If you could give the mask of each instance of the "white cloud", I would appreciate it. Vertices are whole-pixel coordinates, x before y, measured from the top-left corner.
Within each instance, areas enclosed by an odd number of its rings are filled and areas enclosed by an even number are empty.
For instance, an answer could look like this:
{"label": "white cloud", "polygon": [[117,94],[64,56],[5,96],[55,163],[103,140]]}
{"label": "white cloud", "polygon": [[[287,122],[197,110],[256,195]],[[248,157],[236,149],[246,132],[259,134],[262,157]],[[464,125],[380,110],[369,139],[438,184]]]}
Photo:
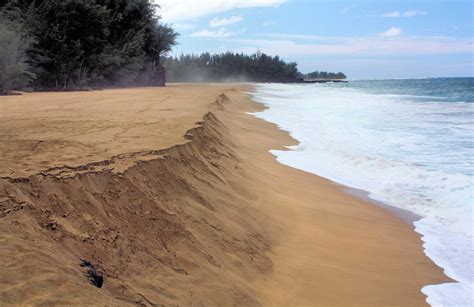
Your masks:
{"label": "white cloud", "polygon": [[322,36],[315,35],[301,34],[280,33],[258,33],[257,36],[279,39],[284,39],[305,40],[335,40],[340,39],[340,37]]}
{"label": "white cloud", "polygon": [[411,17],[421,15],[425,15],[428,13],[424,11],[413,10],[409,10],[403,13],[404,18],[405,17]]}
{"label": "white cloud", "polygon": [[395,11],[386,13],[382,15],[382,17],[391,18],[410,17],[412,17],[421,15],[425,15],[428,13],[424,11],[414,10],[408,10],[402,13],[399,11]]}
{"label": "white cloud", "polygon": [[233,32],[229,31],[225,28],[218,28],[220,29],[212,30],[204,29],[204,30],[192,33],[191,35],[192,37],[211,38],[225,38],[237,35],[240,33],[236,32]]}
{"label": "white cloud", "polygon": [[392,27],[386,31],[380,34],[384,37],[390,37],[397,36],[401,34],[401,29],[397,27]]}
{"label": "white cloud", "polygon": [[364,37],[340,37],[338,42],[332,42],[328,39],[329,42],[321,42],[303,43],[288,39],[237,39],[233,38],[225,39],[227,46],[235,45],[236,47],[230,50],[238,52],[252,53],[258,50],[268,54],[284,56],[285,57],[305,56],[336,55],[360,55],[364,56],[387,55],[418,55],[441,54],[470,54],[472,50],[473,38],[467,38],[463,39],[446,37],[392,37],[390,40],[380,36],[368,36]]}
{"label": "white cloud", "polygon": [[242,21],[244,17],[240,16],[232,16],[229,18],[215,18],[211,20],[209,25],[212,27],[221,27],[236,24]]}
{"label": "white cloud", "polygon": [[206,16],[206,15],[219,13],[239,8],[271,7],[276,7],[287,1],[285,0],[154,0],[155,3],[160,5],[159,13],[162,17],[163,21],[168,23],[181,22],[199,17]]}
{"label": "white cloud", "polygon": [[397,18],[401,16],[400,12],[398,11],[394,11],[392,12],[386,13],[382,15],[383,17],[392,18]]}

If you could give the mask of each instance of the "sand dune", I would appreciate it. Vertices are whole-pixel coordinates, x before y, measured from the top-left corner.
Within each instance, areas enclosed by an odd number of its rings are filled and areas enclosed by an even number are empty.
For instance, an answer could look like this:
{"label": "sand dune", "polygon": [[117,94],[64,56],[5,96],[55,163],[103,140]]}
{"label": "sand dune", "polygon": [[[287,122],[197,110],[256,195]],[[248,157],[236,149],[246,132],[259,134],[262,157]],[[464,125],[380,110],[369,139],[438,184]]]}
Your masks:
{"label": "sand dune", "polygon": [[[383,209],[344,193],[342,187],[312,175],[278,164],[268,150],[295,143],[285,132],[246,113],[262,107],[249,100],[244,92],[252,89],[247,85],[175,85],[167,88],[152,88],[73,93],[42,93],[0,98],[0,225],[0,302],[14,304],[117,304],[242,305],[339,305],[356,304],[389,305],[420,305],[425,301],[420,289],[423,285],[447,281],[440,271],[423,253],[420,239],[407,224]],[[80,266],[82,260],[89,261],[103,276],[103,286],[99,288],[91,284],[85,267]]]}

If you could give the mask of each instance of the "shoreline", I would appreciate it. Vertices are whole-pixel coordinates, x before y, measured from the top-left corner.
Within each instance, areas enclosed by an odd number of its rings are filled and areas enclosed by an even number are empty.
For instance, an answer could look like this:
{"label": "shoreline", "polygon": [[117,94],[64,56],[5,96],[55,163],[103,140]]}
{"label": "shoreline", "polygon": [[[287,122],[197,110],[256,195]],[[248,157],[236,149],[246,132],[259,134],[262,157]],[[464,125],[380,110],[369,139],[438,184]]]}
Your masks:
{"label": "shoreline", "polygon": [[[406,132],[403,127],[389,120],[386,127],[381,121],[385,113],[372,104],[377,96],[369,90],[356,91],[350,94],[339,91],[337,87],[311,87],[257,84],[257,91],[251,93],[252,98],[268,107],[266,111],[255,113],[257,117],[276,123],[294,137],[301,140],[300,146],[290,147],[292,151],[271,150],[281,163],[318,175],[347,187],[348,192],[384,208],[406,221],[421,238],[424,254],[439,266],[450,282],[426,285],[421,291],[428,296],[426,301],[433,305],[450,303],[465,304],[471,301],[472,281],[469,267],[472,251],[470,245],[469,218],[462,211],[468,208],[463,195],[470,187],[468,179],[458,168],[458,179],[436,167],[432,160],[422,152],[417,152],[419,159],[425,159],[430,168],[413,163],[415,148],[419,150],[413,142],[398,139],[397,134],[407,133],[414,139],[424,137],[422,132]],[[397,145],[401,148],[412,147],[414,151],[405,158],[397,149]],[[388,110],[397,105],[395,100],[387,99]],[[443,175],[443,182],[437,182],[437,175]],[[358,116],[351,116],[346,110],[350,110]],[[451,210],[442,211],[449,204]],[[409,211],[401,211],[397,208],[405,208]],[[423,125],[424,121],[420,118],[419,125]],[[379,139],[380,135],[385,135],[385,139]],[[454,301],[449,297],[460,297]],[[364,96],[368,102],[362,103]],[[376,142],[382,142],[380,148]],[[434,189],[425,189],[430,185]],[[439,138],[432,143],[440,142]]]}
{"label": "shoreline", "polygon": [[[349,194],[353,195],[362,199],[367,202],[369,202],[386,210],[398,218],[412,227],[414,232],[415,227],[414,223],[422,218],[422,217],[408,210],[396,207],[377,200],[370,197],[370,192],[360,189],[354,188],[349,186],[341,185],[345,187],[345,191]],[[336,184],[340,183],[334,182]]]}
{"label": "shoreline", "polygon": [[[421,236],[415,232],[413,226],[400,219],[400,216],[395,215],[394,212],[389,212],[386,208],[382,208],[379,206],[375,206],[373,202],[362,199],[349,194],[345,190],[347,187],[310,173],[287,166],[277,161],[275,156],[269,152],[272,150],[288,150],[287,146],[294,145],[297,141],[292,138],[287,132],[278,128],[276,124],[268,122],[262,119],[257,118],[249,113],[258,124],[256,125],[266,126],[270,126],[270,138],[274,139],[277,135],[275,134],[282,135],[282,139],[278,142],[274,143],[274,140],[265,146],[260,145],[260,148],[265,147],[269,159],[277,163],[282,168],[285,173],[285,180],[288,180],[287,175],[291,173],[298,174],[297,177],[302,177],[298,179],[298,181],[302,180],[301,185],[311,186],[307,183],[313,180],[317,183],[312,187],[316,189],[323,188],[320,192],[313,195],[310,202],[314,201],[314,197],[321,197],[321,193],[327,193],[328,189],[333,193],[338,194],[327,203],[321,205],[323,210],[324,211],[328,209],[326,206],[331,205],[340,205],[334,202],[334,200],[342,203],[341,208],[344,212],[337,212],[336,215],[343,214],[341,215],[349,214],[346,210],[350,211],[352,208],[347,208],[347,203],[350,203],[356,207],[360,207],[354,210],[367,210],[370,212],[366,212],[370,217],[364,216],[359,217],[362,219],[360,224],[364,224],[367,222],[367,218],[382,225],[393,224],[388,227],[389,228],[396,225],[400,232],[396,231],[397,235],[400,235],[400,240],[395,240],[397,245],[402,245],[407,242],[399,242],[407,239],[415,245],[410,247],[416,250],[417,256],[411,255],[414,257],[411,261],[418,257],[422,257],[418,260],[418,263],[426,263],[426,268],[419,267],[414,262],[410,266],[415,265],[404,273],[408,275],[412,275],[411,277],[420,280],[427,278],[425,282],[421,282],[411,297],[402,299],[387,301],[383,304],[390,304],[394,302],[407,305],[412,305],[427,304],[424,298],[416,303],[414,303],[414,297],[425,298],[425,295],[421,292],[421,288],[428,283],[428,279],[434,283],[451,281],[450,279],[443,275],[442,270],[433,263],[430,259],[425,256],[423,252]],[[349,299],[346,301],[341,297],[336,296],[326,293],[326,291],[334,291],[333,283],[328,289],[326,284],[321,284],[316,281],[318,288],[309,288],[308,284],[314,285],[315,281],[312,279],[321,278],[321,274],[325,275],[330,272],[322,273],[327,269],[323,269],[309,279],[302,278],[304,280],[304,284],[298,279],[288,278],[288,270],[292,270],[293,273],[298,272],[297,275],[301,278],[301,274],[309,274],[310,268],[315,263],[306,263],[307,267],[303,268],[298,268],[302,263],[296,264],[297,267],[289,268],[287,261],[294,257],[298,258],[299,257],[292,252],[288,252],[288,249],[295,250],[295,246],[288,247],[283,244],[276,249],[281,251],[276,254],[284,254],[280,263],[277,256],[273,256],[276,262],[275,269],[281,266],[281,274],[275,274],[275,280],[266,280],[263,284],[264,291],[270,291],[270,294],[263,301],[270,305],[281,305],[287,304],[291,305],[310,304],[315,301],[325,304],[345,305],[350,303],[351,304],[357,301],[361,304],[382,304],[384,298],[381,298],[387,294],[378,293],[382,296],[372,300],[369,296],[374,296],[380,286],[381,285],[372,284],[373,289],[369,290],[364,298],[362,293],[356,293],[348,294]],[[312,252],[307,251],[312,249],[308,245],[308,240],[303,240],[307,242],[298,242],[298,247],[301,248],[301,244],[305,245],[300,252],[308,254],[304,257],[306,257],[313,253],[316,258],[319,254],[318,247]],[[304,296],[300,293],[286,294],[280,294],[296,286],[295,284],[307,289]],[[306,216],[301,218],[307,219],[307,217],[312,215],[311,209],[319,209],[321,208],[308,208],[308,198],[303,197],[303,199],[306,204],[301,204],[303,207]],[[390,290],[403,291],[403,295],[407,295],[407,287],[405,284],[413,281],[403,277],[403,285],[399,284],[400,289],[392,289]],[[262,104],[251,99],[250,105],[255,105],[258,111],[260,111],[266,107]],[[419,275],[423,275],[422,271],[432,266],[428,271],[431,271],[431,273],[422,277]],[[298,203],[297,199],[302,197],[295,196],[291,192],[292,202]],[[334,248],[334,242],[320,242],[326,245],[328,244],[332,248]],[[315,216],[315,220],[307,221],[311,224],[316,223],[320,216]],[[314,228],[310,231],[318,231],[318,227],[310,226],[307,227]],[[305,232],[299,235],[301,236],[313,235]],[[309,193],[306,189],[305,192],[301,191],[297,194]],[[380,239],[375,239],[370,236],[370,240],[379,241]],[[401,232],[407,231],[406,238]],[[366,244],[373,245],[369,242],[361,243],[362,245]],[[338,281],[343,285],[347,282],[344,281]],[[399,261],[399,256],[395,259],[391,261]],[[272,191],[277,195],[280,191]],[[326,196],[323,202],[327,202],[328,200]],[[342,238],[343,243],[347,243],[347,241]],[[387,241],[386,241],[382,244],[391,244]],[[394,230],[390,228],[389,232],[392,233]],[[413,274],[413,270],[417,271],[416,275]],[[364,280],[363,282],[371,283],[370,281]],[[397,247],[398,253],[402,252]],[[390,260],[388,265],[393,265]],[[316,235],[315,239],[321,239]],[[359,287],[359,291],[361,291],[363,287]],[[310,291],[315,292],[310,295],[309,294]],[[291,211],[293,208],[286,208]],[[390,248],[388,245],[383,248]],[[354,220],[354,216],[349,219]],[[353,254],[354,259],[358,256],[354,255]],[[344,296],[341,292],[338,294]],[[285,195],[281,196],[286,199]],[[259,130],[254,127],[257,132]],[[265,134],[264,130],[261,134]],[[371,216],[369,215],[375,214],[375,216]],[[295,241],[299,241],[297,237]],[[353,259],[349,259],[347,260],[352,261]],[[282,286],[283,283],[287,286]],[[358,211],[357,215],[361,213]],[[335,225],[331,225],[330,228],[334,226]],[[385,228],[384,232],[388,230]],[[321,269],[319,266],[317,270]],[[343,270],[350,269],[350,267]],[[293,221],[289,223],[291,225]],[[368,225],[362,225],[365,227]],[[384,240],[390,240],[387,238]],[[429,277],[430,274],[434,274]],[[400,292],[400,297],[402,296]],[[309,299],[311,297],[314,299]]]}
{"label": "shoreline", "polygon": [[[257,121],[261,121],[274,127],[281,133],[285,134],[286,141],[280,143],[276,146],[267,147],[268,153],[275,162],[282,166],[297,172],[301,172],[310,177],[316,177],[319,184],[323,183],[349,197],[357,203],[361,202],[365,206],[366,204],[375,210],[384,210],[390,217],[383,221],[378,222],[386,224],[389,219],[392,223],[396,219],[402,228],[408,228],[411,237],[415,238],[416,249],[421,250],[421,257],[433,266],[433,271],[440,275],[441,279],[436,278],[432,280],[435,283],[452,281],[442,273],[442,269],[437,266],[423,253],[423,249],[421,235],[415,231],[415,227],[413,222],[417,221],[420,217],[406,210],[391,206],[368,197],[367,192],[350,187],[319,176],[316,174],[297,169],[278,162],[276,156],[269,152],[272,150],[292,150],[287,147],[297,144],[299,142],[291,137],[289,133],[276,125],[263,119],[254,116],[252,111],[247,113],[254,117]],[[296,300],[286,298],[283,300],[273,300],[273,298],[268,301],[268,305],[291,304],[308,304],[312,301]],[[257,104],[257,110],[260,111],[269,107],[250,98],[252,104]],[[423,303],[426,304],[426,298],[420,289],[426,285],[422,283],[417,290],[417,295],[424,297]],[[369,299],[363,303],[368,304],[381,303]],[[278,288],[278,284],[270,283],[270,288]],[[327,301],[328,304],[337,304],[337,299],[333,301]],[[408,300],[404,303],[408,305],[414,304]],[[321,301],[321,296],[317,297],[316,301]],[[278,292],[278,290],[269,290],[273,292]],[[280,291],[285,291],[282,286]],[[349,301],[341,304],[346,305]],[[288,285],[289,289],[292,286]]]}
{"label": "shoreline", "polygon": [[[15,137],[15,128],[31,138],[33,155],[17,159],[2,161],[0,173],[6,173],[5,164],[22,176],[0,183],[0,203],[12,207],[0,221],[1,239],[0,259],[14,265],[0,275],[0,300],[9,303],[86,303],[85,298],[94,298],[95,303],[141,302],[220,305],[224,304],[277,305],[333,304],[389,304],[418,305],[426,303],[420,286],[450,280],[423,254],[420,236],[392,213],[345,191],[343,186],[312,174],[280,164],[268,150],[283,149],[296,141],[275,125],[246,113],[262,110],[263,106],[245,94],[253,85],[203,85],[173,85],[165,89],[109,90],[89,93],[29,94],[19,100],[0,99],[7,124],[0,126],[0,131],[10,134],[9,141],[19,154],[26,141]],[[90,260],[106,274],[103,291],[92,288],[82,276],[76,262],[78,258]],[[39,98],[52,116],[29,110],[38,106],[27,101]],[[148,220],[149,215],[175,230],[169,233]],[[11,276],[22,276],[23,287],[11,287]],[[50,275],[45,294],[45,287],[34,280]],[[37,169],[51,169],[39,176],[29,174]],[[38,129],[42,129],[41,143],[34,139]],[[63,129],[62,136],[55,133],[58,126],[75,129]],[[68,143],[63,147],[59,146],[58,136]],[[79,156],[70,153],[79,149],[86,154]],[[50,252],[59,248],[66,251],[57,255]],[[105,145],[98,144],[104,137],[111,140]],[[109,235],[121,231],[118,241]],[[81,122],[78,118],[90,118],[91,122]],[[63,295],[60,300],[53,294],[57,291]],[[126,272],[142,272],[137,277]],[[79,165],[75,169],[60,165]],[[126,214],[116,210],[117,203]]]}

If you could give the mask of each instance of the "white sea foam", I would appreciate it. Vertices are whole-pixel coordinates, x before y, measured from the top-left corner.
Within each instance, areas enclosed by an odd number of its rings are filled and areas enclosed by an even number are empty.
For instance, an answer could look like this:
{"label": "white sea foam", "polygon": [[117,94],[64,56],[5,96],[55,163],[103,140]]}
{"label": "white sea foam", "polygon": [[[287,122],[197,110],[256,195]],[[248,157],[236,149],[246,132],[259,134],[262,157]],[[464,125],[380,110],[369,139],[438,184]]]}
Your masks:
{"label": "white sea foam", "polygon": [[270,108],[255,115],[277,124],[301,143],[290,151],[272,151],[281,163],[311,172],[349,186],[368,191],[371,198],[414,212],[423,218],[415,223],[415,230],[422,235],[426,254],[457,282],[426,286],[422,290],[428,297],[427,301],[434,306],[474,306],[473,288],[474,272],[473,201],[474,193],[473,170],[473,147],[474,113],[472,104],[434,101],[426,101],[426,95],[417,102],[415,95],[370,94],[366,91],[333,85],[299,85],[267,84],[259,86],[253,97]]}

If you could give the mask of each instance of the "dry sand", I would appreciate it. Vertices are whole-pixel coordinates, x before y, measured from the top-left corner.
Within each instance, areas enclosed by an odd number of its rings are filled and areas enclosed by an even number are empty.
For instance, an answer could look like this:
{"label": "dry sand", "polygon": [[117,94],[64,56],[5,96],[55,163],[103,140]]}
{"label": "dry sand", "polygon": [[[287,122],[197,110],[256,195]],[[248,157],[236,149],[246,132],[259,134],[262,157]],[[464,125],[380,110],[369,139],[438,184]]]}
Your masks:
{"label": "dry sand", "polygon": [[[274,125],[255,118],[245,112],[259,110],[262,106],[252,102],[244,92],[251,90],[251,86],[225,85],[173,85],[166,88],[127,89],[72,93],[38,93],[0,98],[0,303],[55,304],[105,304],[256,305],[423,305],[425,298],[420,290],[423,285],[449,281],[423,253],[420,239],[410,226],[386,210],[344,192],[343,187],[313,175],[278,164],[268,150],[296,143]],[[90,285],[80,259],[89,260],[105,276],[101,289]]]}

